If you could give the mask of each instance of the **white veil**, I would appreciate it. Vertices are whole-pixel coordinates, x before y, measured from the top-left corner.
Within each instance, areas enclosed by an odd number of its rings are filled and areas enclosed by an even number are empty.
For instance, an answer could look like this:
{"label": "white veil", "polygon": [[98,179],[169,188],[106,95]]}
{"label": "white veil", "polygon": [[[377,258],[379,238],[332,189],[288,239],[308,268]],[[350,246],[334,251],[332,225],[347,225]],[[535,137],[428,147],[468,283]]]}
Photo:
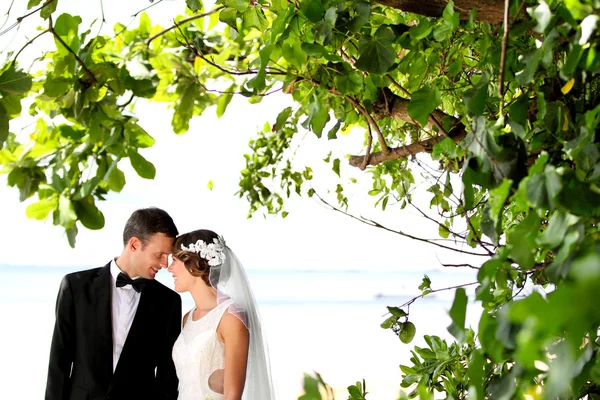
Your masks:
{"label": "white veil", "polygon": [[238,259],[229,247],[225,246],[224,252],[225,258],[224,262],[219,265],[210,267],[209,280],[212,286],[217,292],[218,305],[231,298],[234,304],[228,308],[228,312],[239,318],[249,330],[250,337],[246,381],[242,399],[247,400],[275,400],[271,376],[267,342],[262,330],[260,317],[257,305],[245,271]]}

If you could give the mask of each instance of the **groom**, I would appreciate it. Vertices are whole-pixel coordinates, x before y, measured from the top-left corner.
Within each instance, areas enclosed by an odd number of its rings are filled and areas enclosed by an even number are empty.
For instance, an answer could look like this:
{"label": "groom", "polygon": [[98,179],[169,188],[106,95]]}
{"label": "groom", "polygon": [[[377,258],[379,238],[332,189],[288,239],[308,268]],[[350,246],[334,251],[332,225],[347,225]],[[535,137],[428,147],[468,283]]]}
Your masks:
{"label": "groom", "polygon": [[123,236],[124,248],[121,255],[103,267],[69,274],[63,278],[57,298],[56,319],[51,346],[45,400],[177,400],[178,382],[171,354],[173,345],[180,332],[181,320],[181,297],[154,279],[159,270],[167,267],[167,259],[178,232],[171,217],[163,210],[156,208],[135,210],[125,225]]}

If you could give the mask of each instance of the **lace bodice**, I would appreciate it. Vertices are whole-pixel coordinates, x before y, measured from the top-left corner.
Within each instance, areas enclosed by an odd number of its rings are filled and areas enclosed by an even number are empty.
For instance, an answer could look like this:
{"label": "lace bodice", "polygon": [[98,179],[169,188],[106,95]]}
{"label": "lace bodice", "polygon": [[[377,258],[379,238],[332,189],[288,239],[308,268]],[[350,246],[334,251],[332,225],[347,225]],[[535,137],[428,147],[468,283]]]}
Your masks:
{"label": "lace bodice", "polygon": [[223,314],[232,303],[232,300],[227,300],[210,311],[204,317],[194,322],[192,316],[195,308],[191,310],[187,318],[186,323],[173,347],[173,359],[179,381],[179,393],[178,400],[223,400],[223,395],[213,391],[209,385],[209,378],[215,371],[224,369],[224,345],[219,339],[216,331]]}

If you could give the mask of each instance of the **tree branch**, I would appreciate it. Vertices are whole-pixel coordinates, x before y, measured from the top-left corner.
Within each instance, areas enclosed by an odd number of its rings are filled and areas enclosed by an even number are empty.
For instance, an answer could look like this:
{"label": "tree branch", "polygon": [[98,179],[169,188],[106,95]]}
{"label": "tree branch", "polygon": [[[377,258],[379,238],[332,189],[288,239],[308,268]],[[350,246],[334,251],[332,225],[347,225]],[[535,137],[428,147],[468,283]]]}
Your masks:
{"label": "tree branch", "polygon": [[55,31],[52,22],[52,18],[50,15],[49,20],[49,27],[48,29],[67,51],[73,55],[78,63],[82,68],[88,76],[93,87],[96,83],[96,79],[94,75],[88,68],[83,61],[64,41]]}
{"label": "tree branch", "polygon": [[16,63],[17,59],[20,54],[25,48],[31,44],[38,38],[46,33],[50,32],[49,31],[48,29],[43,31],[27,42],[16,54],[13,59],[12,63],[13,65]]}
{"label": "tree branch", "polygon": [[390,151],[388,146],[378,125],[374,119],[365,108],[350,96],[346,95],[345,97],[360,113],[364,115],[367,120],[369,125],[374,129],[377,135],[379,143],[382,149],[382,153],[387,155]]}
{"label": "tree branch", "polygon": [[[455,0],[454,5],[455,11],[460,13],[460,19],[465,20],[469,19],[470,15],[470,10],[474,9],[478,11],[476,16],[476,20],[493,23],[497,23],[502,21],[502,6],[503,0]],[[403,11],[431,17],[441,17],[447,4],[447,0],[429,0],[425,1],[415,0],[375,0],[375,2],[384,5],[398,9]]]}
{"label": "tree branch", "polygon": [[504,78],[506,58],[507,47],[509,32],[509,10],[510,0],[505,0],[504,11],[504,32],[502,42],[501,58],[500,62],[499,81],[499,85],[500,105],[499,110],[501,115],[503,114],[504,100]]}
{"label": "tree branch", "polygon": [[192,21],[215,13],[226,7],[220,6],[205,13],[191,16],[182,20],[150,37],[146,41],[147,46],[155,39],[176,28],[184,24]]}
{"label": "tree branch", "polygon": [[[442,134],[431,138],[420,141],[404,146],[389,149],[390,153],[386,154],[379,152],[372,153],[370,158],[369,165],[377,165],[384,162],[408,157],[409,156],[424,152],[431,153],[435,145],[445,138]],[[448,133],[448,137],[458,142],[466,136],[466,132],[463,125],[462,127],[458,127]],[[356,167],[360,167],[363,156],[354,155],[349,157],[349,165]]]}

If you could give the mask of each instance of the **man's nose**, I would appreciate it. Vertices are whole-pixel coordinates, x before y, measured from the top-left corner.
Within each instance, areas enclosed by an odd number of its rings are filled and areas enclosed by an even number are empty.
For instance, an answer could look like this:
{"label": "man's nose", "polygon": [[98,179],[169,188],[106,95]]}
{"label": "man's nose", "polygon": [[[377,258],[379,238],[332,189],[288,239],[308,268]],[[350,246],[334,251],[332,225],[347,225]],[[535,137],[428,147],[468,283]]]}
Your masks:
{"label": "man's nose", "polygon": [[168,257],[169,256],[165,255],[163,256],[162,256],[159,264],[161,268],[168,268]]}

